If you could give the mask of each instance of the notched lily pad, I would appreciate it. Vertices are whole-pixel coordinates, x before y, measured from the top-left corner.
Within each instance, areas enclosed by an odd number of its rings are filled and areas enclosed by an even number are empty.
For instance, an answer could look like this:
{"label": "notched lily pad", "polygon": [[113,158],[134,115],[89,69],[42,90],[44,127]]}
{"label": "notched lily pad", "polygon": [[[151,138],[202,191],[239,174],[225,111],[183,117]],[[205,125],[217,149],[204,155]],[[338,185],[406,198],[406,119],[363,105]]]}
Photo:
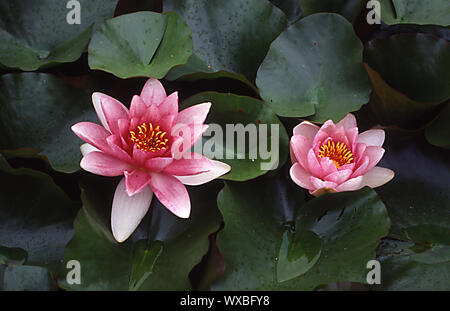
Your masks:
{"label": "notched lily pad", "polygon": [[192,30],[194,45],[194,55],[189,60],[187,64],[173,69],[167,76],[171,79],[183,78],[187,76],[191,79],[197,79],[227,77],[240,80],[247,84],[253,85],[257,69],[264,57],[270,44],[287,25],[287,20],[283,12],[268,1],[252,0],[243,1],[239,0],[164,0],[164,11],[174,11],[182,15]]}
{"label": "notched lily pad", "polygon": [[172,67],[185,64],[192,53],[192,44],[191,31],[178,13],[171,12],[163,14],[148,11],[122,15],[106,21],[104,25],[93,35],[89,48],[89,65],[91,69],[100,69],[111,73],[121,78],[142,77],[163,78]]}
{"label": "notched lily pad", "polygon": [[288,117],[309,117],[312,121],[321,122],[331,119],[337,122],[345,116],[348,112],[357,110],[364,104],[368,102],[371,89],[362,61],[363,46],[355,34],[351,24],[339,14],[319,13],[304,18],[293,24],[282,33],[271,45],[266,57],[258,70],[256,82],[262,97],[266,102],[278,115]]}
{"label": "notched lily pad", "polygon": [[76,10],[76,7],[67,8],[68,1],[54,0],[43,0],[39,1],[27,0],[13,0],[11,1],[1,1],[0,6],[0,14],[2,18],[0,22],[0,63],[9,68],[16,68],[27,71],[32,71],[42,67],[46,67],[60,63],[72,62],[78,59],[85,50],[87,46],[94,27],[113,15],[117,0],[78,0],[80,23],[76,24],[69,24],[66,19],[67,15],[72,16],[72,10]]}

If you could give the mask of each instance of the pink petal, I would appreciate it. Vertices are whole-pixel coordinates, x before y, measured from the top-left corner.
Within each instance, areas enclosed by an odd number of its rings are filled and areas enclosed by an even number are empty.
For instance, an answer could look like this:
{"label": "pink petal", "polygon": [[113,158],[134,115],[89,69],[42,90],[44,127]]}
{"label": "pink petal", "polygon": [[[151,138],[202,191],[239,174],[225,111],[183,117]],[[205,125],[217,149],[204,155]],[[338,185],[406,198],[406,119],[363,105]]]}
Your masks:
{"label": "pink petal", "polygon": [[161,129],[162,130],[168,132],[166,133],[170,133],[170,129],[172,129],[174,122],[177,117],[177,115],[175,114],[173,115],[167,115],[160,118],[155,124],[159,125]]}
{"label": "pink petal", "polygon": [[308,152],[311,148],[311,144],[309,140],[305,137],[301,135],[296,135],[291,138],[290,145],[295,156],[298,162],[306,169],[308,168],[308,160],[307,158]]}
{"label": "pink petal", "polygon": [[361,143],[357,143],[356,146],[357,147],[353,150],[353,154],[354,158],[356,164],[357,163],[361,160],[364,155],[365,151],[367,147],[365,144]]}
{"label": "pink petal", "polygon": [[136,166],[143,167],[148,159],[152,158],[152,154],[156,153],[154,152],[149,152],[139,149],[135,143],[133,147],[132,161]]}
{"label": "pink petal", "polygon": [[381,186],[390,181],[395,175],[394,171],[391,170],[386,168],[375,166],[377,167],[374,167],[368,172],[363,176],[362,175],[363,179],[362,183],[366,186],[370,186],[368,187],[375,188]]}
{"label": "pink petal", "polygon": [[343,119],[336,124],[337,127],[343,127],[346,131],[351,128],[357,127],[357,124],[356,119],[354,115],[350,113],[348,113]]}
{"label": "pink petal", "polygon": [[171,163],[172,163],[173,159],[174,158],[168,157],[157,157],[149,159],[145,162],[145,167],[151,172],[159,172],[161,171]]}
{"label": "pink petal", "polygon": [[385,138],[385,134],[384,130],[378,129],[371,129],[360,134],[358,138],[358,143],[363,143],[367,145],[368,146],[377,146],[379,147],[383,145]]}
{"label": "pink petal", "polygon": [[346,134],[349,145],[348,146],[353,153],[355,149],[357,144],[358,138],[358,128],[354,127],[355,128],[351,128],[346,131]]}
{"label": "pink petal", "polygon": [[367,168],[369,164],[369,157],[367,156],[365,156],[361,158],[363,160],[359,161],[357,168],[354,171],[352,175],[352,178],[357,177],[366,173],[368,169]]}
{"label": "pink petal", "polygon": [[110,129],[109,127],[101,106],[101,98],[104,96],[108,96],[106,95],[98,92],[94,92],[92,95],[92,100],[94,107],[95,110],[99,120],[104,128],[108,131],[110,131]]}
{"label": "pink petal", "polygon": [[156,196],[162,204],[172,212],[172,213],[181,218],[189,218],[191,208],[189,195],[185,187],[179,180],[172,176],[162,173],[152,173],[150,181],[150,186]]}
{"label": "pink petal", "polygon": [[126,171],[124,172],[125,178],[125,185],[126,191],[130,197],[141,191],[144,187],[148,185],[150,179],[150,175],[146,172],[140,169],[135,169],[131,171]]}
{"label": "pink petal", "polygon": [[324,177],[324,180],[333,182],[339,185],[340,184],[344,182],[351,176],[352,172],[352,170],[347,169],[345,170],[340,170],[332,173]]}
{"label": "pink petal", "polygon": [[101,126],[97,124],[88,122],[81,122],[72,126],[72,131],[80,138],[91,145],[98,149],[106,151],[110,149],[105,138],[110,137],[111,133]]}
{"label": "pink petal", "polygon": [[316,155],[312,149],[311,148],[308,152],[307,156],[308,166],[308,171],[314,176],[319,177],[323,177],[324,175],[324,173]]}
{"label": "pink petal", "polygon": [[119,119],[118,122],[118,126],[120,134],[120,140],[122,148],[128,152],[132,151],[131,150],[130,146],[132,145],[130,142],[129,138],[129,134],[130,128],[129,130],[130,124],[130,120],[128,119]]}
{"label": "pink petal", "polygon": [[313,188],[315,191],[323,188],[331,189],[335,189],[337,185],[336,183],[329,181],[324,181],[316,177],[312,176],[310,177],[310,181],[313,186]]}
{"label": "pink petal", "polygon": [[318,159],[323,173],[325,176],[335,172],[337,172],[337,168],[333,161],[331,160],[327,157],[323,157]]}
{"label": "pink petal", "polygon": [[376,146],[368,146],[365,151],[365,155],[369,157],[369,163],[367,169],[368,170],[372,169],[381,159],[383,156],[385,151],[383,148]]}
{"label": "pink petal", "polygon": [[147,106],[146,111],[140,118],[136,118],[136,121],[132,121],[132,128],[134,128],[138,125],[149,122],[150,123],[155,124],[159,124],[161,117],[160,111],[157,105],[153,105]]}
{"label": "pink petal", "polygon": [[289,150],[291,162],[293,164],[297,162],[297,160],[294,153],[292,149],[292,147],[293,146],[289,145]]}
{"label": "pink petal", "polygon": [[100,96],[100,105],[102,109],[104,115],[111,132],[115,134],[119,134],[118,119],[128,119],[129,113],[127,108],[121,103],[117,100],[113,98],[106,95]]}
{"label": "pink petal", "polygon": [[129,115],[130,113],[130,118],[140,118],[145,114],[147,107],[143,100],[142,100],[140,96],[136,95],[134,95],[131,102],[130,106],[130,110]]}
{"label": "pink petal", "polygon": [[184,153],[188,152],[193,145],[201,138],[204,132],[208,129],[208,125],[183,125],[177,124],[172,130],[172,134],[173,140],[171,149],[171,153],[174,158],[177,159],[181,158]]}
{"label": "pink petal", "polygon": [[159,105],[165,100],[167,96],[165,90],[163,86],[160,82],[159,80],[151,78],[152,79],[147,80],[142,90],[140,95],[141,99],[145,102],[147,106],[154,105],[158,106]]}
{"label": "pink petal", "polygon": [[181,159],[173,160],[173,162],[164,169],[163,172],[171,175],[182,176],[193,175],[206,172],[213,169],[213,165],[210,159],[202,155],[194,153],[185,153]]}
{"label": "pink petal", "polygon": [[187,108],[179,112],[177,118],[177,124],[188,125],[198,124],[202,124],[204,123],[209,112],[211,105],[210,101],[205,103],[199,104]]}
{"label": "pink petal", "polygon": [[301,135],[307,138],[311,143],[311,146],[317,132],[319,131],[320,127],[314,124],[307,121],[304,121],[299,124],[293,129],[293,135]]}
{"label": "pink petal", "polygon": [[159,110],[161,117],[168,116],[177,116],[178,112],[178,92],[175,92],[171,94],[163,101],[163,103],[159,105]]}
{"label": "pink petal", "polygon": [[336,128],[336,126],[333,122],[332,120],[328,120],[321,126],[315,137],[313,142],[313,146],[319,145],[323,143],[321,142],[327,137],[331,136],[331,134],[335,132]]}
{"label": "pink petal", "polygon": [[87,143],[84,144],[80,146],[80,150],[83,156],[84,156],[91,152],[96,151],[100,151],[100,150],[91,145]]}
{"label": "pink petal", "polygon": [[352,178],[343,183],[336,187],[336,189],[338,192],[347,191],[352,191],[361,189],[364,186],[362,182],[363,178],[362,176],[357,176],[359,177]]}
{"label": "pink petal", "polygon": [[80,165],[83,169],[87,171],[98,175],[109,176],[118,176],[122,175],[125,170],[129,170],[133,169],[131,165],[118,159],[104,153],[95,151],[90,153],[83,157],[81,161]]}
{"label": "pink petal", "polygon": [[111,227],[114,238],[120,243],[126,240],[135,230],[149,209],[153,194],[151,188],[147,186],[140,192],[132,196],[128,195],[125,189],[125,178],[123,178],[118,185],[115,192],[112,206],[111,217]]}
{"label": "pink petal", "polygon": [[115,135],[111,135],[106,139],[110,150],[109,154],[125,162],[129,162],[131,161],[131,157],[130,156],[126,151],[122,149],[122,143],[120,137]]}
{"label": "pink petal", "polygon": [[337,128],[336,128],[334,132],[330,135],[335,143],[339,142],[343,142],[347,147],[351,147],[348,140],[345,130],[341,127]]}
{"label": "pink petal", "polygon": [[304,169],[299,163],[294,163],[290,170],[290,174],[291,178],[296,184],[305,189],[311,190],[315,189],[311,182],[310,180],[311,174]]}
{"label": "pink petal", "polygon": [[231,168],[228,164],[214,160],[210,160],[213,166],[210,170],[206,172],[188,176],[174,176],[184,184],[187,185],[200,185],[206,183],[219,177],[229,172]]}

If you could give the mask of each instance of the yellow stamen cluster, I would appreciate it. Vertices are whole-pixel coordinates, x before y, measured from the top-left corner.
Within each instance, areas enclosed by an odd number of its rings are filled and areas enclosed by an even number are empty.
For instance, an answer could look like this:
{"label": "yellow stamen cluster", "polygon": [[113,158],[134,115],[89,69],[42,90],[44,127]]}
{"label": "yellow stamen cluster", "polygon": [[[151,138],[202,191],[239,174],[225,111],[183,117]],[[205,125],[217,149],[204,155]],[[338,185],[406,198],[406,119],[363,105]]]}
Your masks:
{"label": "yellow stamen cluster", "polygon": [[352,153],[343,142],[336,143],[333,141],[329,140],[327,144],[323,144],[319,149],[319,157],[322,158],[327,157],[332,160],[336,167],[339,168],[344,165],[352,163],[353,159],[353,155]]}
{"label": "yellow stamen cluster", "polygon": [[144,151],[148,151],[153,152],[167,148],[168,139],[164,138],[167,133],[160,130],[160,126],[158,124],[154,129],[152,123],[144,123],[136,127],[136,131],[130,131],[130,139],[136,144],[137,148]]}

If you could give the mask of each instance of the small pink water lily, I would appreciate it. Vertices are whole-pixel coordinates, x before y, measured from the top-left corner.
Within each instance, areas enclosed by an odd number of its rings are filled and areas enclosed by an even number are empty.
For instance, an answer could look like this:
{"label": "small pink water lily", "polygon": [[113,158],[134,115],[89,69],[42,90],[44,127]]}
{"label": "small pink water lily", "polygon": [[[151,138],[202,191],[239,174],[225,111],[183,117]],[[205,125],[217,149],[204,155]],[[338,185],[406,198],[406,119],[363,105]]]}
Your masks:
{"label": "small pink water lily", "polygon": [[376,166],[382,157],[385,151],[382,147],[385,137],[384,131],[380,129],[372,129],[359,134],[356,120],[353,114],[349,114],[335,125],[332,120],[326,121],[321,127],[305,121],[296,126],[293,131],[293,136],[290,142],[291,159],[293,164],[290,170],[290,175],[293,181],[302,188],[308,189],[312,195],[317,196],[325,192],[337,192],[357,190],[365,186],[373,188],[383,185],[394,177],[394,172],[389,169]]}
{"label": "small pink water lily", "polygon": [[164,87],[157,79],[148,79],[140,95],[133,96],[129,110],[121,103],[112,97],[99,93],[94,93],[92,97],[95,110],[102,126],[88,122],[81,122],[74,125],[71,130],[86,143],[80,148],[84,156],[80,164],[83,169],[92,173],[105,176],[124,176],[117,186],[113,200],[111,216],[111,227],[114,238],[119,242],[123,242],[132,234],[147,212],[154,194],[164,206],[177,216],[183,218],[189,218],[191,208],[190,199],[185,185],[199,185],[210,181],[230,171],[230,166],[219,161],[211,160],[199,154],[191,153],[190,149],[208,127],[203,124],[210,109],[211,103],[204,103],[193,106],[178,112],[178,96],[176,92],[167,96]]}

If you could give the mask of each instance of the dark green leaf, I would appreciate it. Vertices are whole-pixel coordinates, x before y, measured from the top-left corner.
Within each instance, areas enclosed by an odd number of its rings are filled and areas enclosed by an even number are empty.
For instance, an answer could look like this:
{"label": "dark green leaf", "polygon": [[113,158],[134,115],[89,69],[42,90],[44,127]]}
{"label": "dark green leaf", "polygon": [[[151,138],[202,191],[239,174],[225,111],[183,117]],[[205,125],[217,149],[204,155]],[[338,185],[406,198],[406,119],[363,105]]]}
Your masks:
{"label": "dark green leaf", "polygon": [[[288,136],[284,127],[271,109],[261,101],[250,97],[214,92],[204,92],[189,98],[182,103],[182,108],[205,102],[211,102],[212,106],[205,123],[220,125],[224,137],[219,136],[211,124],[210,131],[205,133],[203,137],[203,154],[208,157],[215,158],[228,164],[232,167],[231,172],[222,177],[225,179],[241,181],[251,179],[264,174],[269,170],[281,167],[286,160],[288,151]],[[240,125],[247,128],[253,135],[245,134],[246,143],[241,149],[237,146],[240,136],[244,137],[244,133],[237,135],[233,132],[235,128],[239,128]],[[279,144],[279,149],[274,148],[272,153],[272,143]],[[266,148],[261,144],[260,140],[266,143]],[[210,147],[215,142],[215,149]],[[233,144],[230,136],[235,138]],[[227,135],[229,128],[231,134]]]}
{"label": "dark green leaf", "polygon": [[283,235],[278,256],[276,270],[278,282],[283,282],[304,274],[314,266],[318,260],[320,256],[322,248],[322,240],[313,231],[299,231],[292,233],[286,230]]}
{"label": "dark green leaf", "polygon": [[447,40],[430,35],[421,33],[415,34],[398,34],[385,38],[376,39],[367,43],[364,58],[368,65],[373,69],[380,74],[383,79],[393,88],[401,92],[413,100],[428,103],[441,103],[450,98],[450,72],[446,69],[450,67],[450,44]]}
{"label": "dark green leaf", "polygon": [[192,42],[190,29],[179,15],[173,12],[164,14],[152,12],[139,12],[120,16],[106,21],[104,25],[93,35],[89,48],[89,68],[103,70],[111,73],[121,78],[142,77],[163,78],[172,67],[186,63],[192,52]]}
{"label": "dark green leaf", "polygon": [[297,20],[302,16],[302,12],[300,8],[300,1],[298,0],[271,0],[271,2],[282,10],[286,15],[291,23],[296,21]]}
{"label": "dark green leaf", "polygon": [[259,69],[256,83],[260,89],[262,97],[273,110],[279,115],[289,117],[303,117],[310,116],[311,121],[322,122],[331,119],[338,121],[344,117],[348,112],[357,110],[369,100],[370,88],[366,73],[362,64],[362,44],[356,36],[350,23],[337,14],[320,13],[304,18],[292,25],[273,42],[265,59]]}
{"label": "dark green leaf", "polygon": [[[385,153],[379,165],[393,170],[396,175],[392,181],[376,190],[385,203],[392,221],[390,236],[400,239],[411,240],[412,234],[410,227],[422,225],[433,225],[449,232],[450,226],[450,187],[448,181],[450,173],[449,151],[432,146],[425,141],[421,132],[408,134],[403,132],[391,130],[386,132]],[[423,235],[428,231],[433,230],[435,237],[440,230],[429,227],[418,227],[422,233],[420,240],[425,241],[429,238]],[[416,230],[414,235],[419,236]],[[444,236],[445,231],[441,231]]]}
{"label": "dark green leaf", "polygon": [[380,246],[381,276],[381,284],[375,286],[375,289],[390,290],[450,290],[450,249],[448,246],[438,245],[427,251],[420,253],[416,253],[411,249],[415,244],[411,242],[390,240],[385,240]]}
{"label": "dark green leaf", "polygon": [[450,3],[446,0],[435,0],[431,1],[415,0],[380,0],[381,16],[382,21],[389,25],[402,23],[409,24],[433,24],[445,26],[450,25]]}
{"label": "dark green leaf", "polygon": [[287,23],[285,15],[276,7],[268,1],[252,0],[245,1],[237,0],[165,0],[164,5],[164,11],[174,11],[182,15],[192,30],[194,45],[194,56],[190,58],[187,65],[176,68],[169,73],[168,79],[176,79],[186,75],[201,74],[197,78],[206,78],[208,73],[213,73],[212,79],[223,75],[233,77],[251,85],[254,81],[256,72],[268,49],[270,42],[285,28]]}
{"label": "dark green leaf", "polygon": [[402,93],[389,86],[378,73],[366,64],[365,66],[374,89],[368,107],[372,117],[380,124],[385,125],[396,125],[405,129],[416,129],[421,127],[429,121],[437,112],[439,108],[438,104],[418,102],[411,99]]}
{"label": "dark green leaf", "polygon": [[427,140],[433,145],[441,147],[450,148],[450,104],[447,103],[439,115],[426,130],[425,133]]}
{"label": "dark green leaf", "polygon": [[131,273],[129,286],[130,290],[136,290],[140,288],[143,283],[151,274],[154,266],[159,257],[163,250],[163,246],[162,242],[158,241],[150,242],[150,243],[146,240],[141,240],[135,243],[133,252]]}
{"label": "dark green leaf", "polygon": [[[270,181],[261,179],[246,183],[228,183],[217,199],[225,221],[225,228],[218,233],[217,240],[219,248],[224,256],[227,266],[225,274],[214,284],[214,289],[225,290],[311,290],[320,285],[338,281],[346,281],[365,282],[367,271],[366,267],[367,261],[374,258],[375,250],[380,238],[387,234],[389,227],[389,219],[383,204],[378,198],[375,192],[367,188],[354,192],[331,194],[326,194],[310,201],[303,208],[300,200],[290,201],[286,209],[286,202],[278,200],[277,189]],[[303,275],[281,283],[276,282],[276,274],[277,250],[280,244],[283,232],[291,229],[282,224],[293,220],[281,215],[286,215],[286,210],[297,210],[295,230],[312,232],[319,237],[322,243],[322,250],[317,263]],[[315,253],[318,248],[318,239],[312,239],[312,249],[307,250],[309,254]]]}
{"label": "dark green leaf", "polygon": [[305,16],[310,15],[315,13],[326,12],[337,13],[342,15],[347,18],[350,22],[354,21],[357,17],[366,1],[358,0],[323,0],[319,1],[315,0],[300,0],[300,6]]}
{"label": "dark green leaf", "polygon": [[[75,222],[75,232],[74,237],[65,248],[63,268],[65,263],[73,259],[78,260],[81,265],[81,284],[66,284],[64,273],[60,275],[59,285],[65,289],[80,290],[184,290],[191,289],[188,277],[190,271],[201,259],[208,249],[208,235],[218,230],[221,219],[215,201],[218,186],[208,185],[189,189],[192,205],[192,211],[189,219],[180,219],[173,215],[154,198],[150,211],[150,232],[148,236],[139,233],[144,225],[149,225],[145,220],[141,226],[130,239],[121,244],[117,243],[112,236],[109,222],[111,205],[114,191],[114,182],[107,183],[104,178],[94,183],[88,183],[82,194],[83,206]],[[135,244],[134,240],[138,235],[140,240]]]}
{"label": "dark green leaf", "polygon": [[78,59],[85,50],[90,38],[94,25],[102,23],[105,18],[112,17],[117,0],[79,0],[81,24],[68,24],[65,16],[71,15],[72,8],[67,8],[68,1],[54,0],[43,0],[39,1],[29,0],[13,0],[11,1],[3,1],[0,5],[0,48],[0,62],[7,67],[31,71],[42,67],[67,62],[72,62]]}
{"label": "dark green leaf", "polygon": [[[67,196],[53,181],[49,176],[40,172],[25,168],[17,169],[11,169],[1,157],[0,171],[0,199],[2,203],[0,207],[0,244],[7,247],[21,248],[28,253],[27,264],[45,265],[56,271],[63,253],[63,249],[71,237],[72,233],[72,224],[76,211],[76,206]],[[15,260],[23,261],[25,255],[21,255]]]}
{"label": "dark green leaf", "polygon": [[53,168],[59,171],[70,173],[78,170],[81,157],[79,147],[83,142],[74,135],[70,128],[79,121],[91,121],[96,120],[89,93],[84,90],[72,88],[51,74],[23,73],[21,74],[7,74],[0,77],[0,133],[0,150],[6,154],[13,156],[22,156],[26,157],[35,156],[48,159]]}

